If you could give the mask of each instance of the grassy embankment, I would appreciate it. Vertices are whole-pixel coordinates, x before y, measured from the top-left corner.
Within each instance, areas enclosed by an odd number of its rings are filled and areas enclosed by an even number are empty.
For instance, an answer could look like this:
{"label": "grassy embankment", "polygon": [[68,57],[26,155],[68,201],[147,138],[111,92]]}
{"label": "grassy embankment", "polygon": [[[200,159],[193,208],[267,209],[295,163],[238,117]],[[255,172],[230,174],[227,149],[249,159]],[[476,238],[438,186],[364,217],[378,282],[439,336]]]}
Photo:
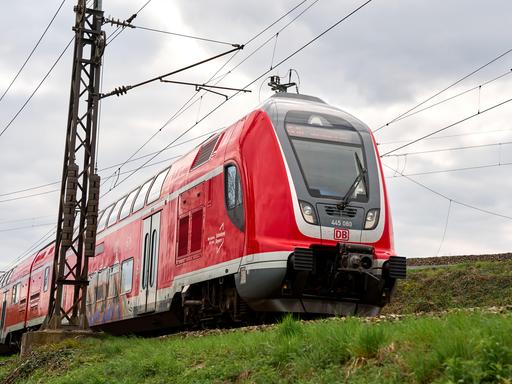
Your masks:
{"label": "grassy embankment", "polygon": [[[451,313],[442,317],[411,317],[393,322],[366,323],[360,319],[331,319],[303,324],[287,317],[280,325],[264,331],[248,332],[237,331],[219,335],[184,338],[177,335],[158,339],[114,338],[68,342],[59,348],[52,347],[21,362],[16,357],[4,361],[0,374],[5,379],[15,379],[21,383],[185,383],[360,383],[449,382],[453,383],[508,382],[512,381],[512,314],[494,314],[475,312]],[[16,365],[19,370],[13,374]]]}
{"label": "grassy embankment", "polygon": [[482,307],[512,305],[512,259],[507,261],[485,262],[472,262],[448,266],[440,268],[432,268],[412,270],[407,271],[407,280],[400,281],[391,304],[384,308],[383,313],[391,313],[406,314],[420,312],[440,311],[452,308]]}
{"label": "grassy embankment", "polygon": [[[298,322],[289,317],[277,326],[261,331],[233,331],[222,334],[186,337],[177,335],[156,339],[126,338],[110,338],[103,340],[70,341],[60,346],[52,346],[23,360],[13,357],[0,360],[0,378],[9,383],[267,383],[375,383],[431,382],[448,383],[512,382],[512,312],[492,313],[477,311],[462,311],[438,316],[406,317],[398,321],[380,320],[370,322],[357,318],[323,320],[307,323]],[[418,270],[410,274],[411,279],[398,290],[397,300],[402,299],[402,308],[406,313],[416,309],[445,309],[455,306],[464,306],[509,304],[511,299],[510,264],[496,263],[492,265],[483,263],[432,270]],[[465,279],[471,273],[474,279]],[[458,281],[454,280],[457,276],[464,279]]]}

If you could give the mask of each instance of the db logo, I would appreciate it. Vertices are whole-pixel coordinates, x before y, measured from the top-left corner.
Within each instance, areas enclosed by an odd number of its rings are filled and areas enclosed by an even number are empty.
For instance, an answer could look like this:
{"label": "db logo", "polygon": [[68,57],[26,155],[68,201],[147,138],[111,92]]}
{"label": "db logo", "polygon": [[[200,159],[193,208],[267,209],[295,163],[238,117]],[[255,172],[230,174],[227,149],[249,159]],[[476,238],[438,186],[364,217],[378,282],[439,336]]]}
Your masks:
{"label": "db logo", "polygon": [[348,229],[343,229],[335,228],[334,231],[334,240],[344,241],[348,241],[349,239],[349,235],[350,233]]}

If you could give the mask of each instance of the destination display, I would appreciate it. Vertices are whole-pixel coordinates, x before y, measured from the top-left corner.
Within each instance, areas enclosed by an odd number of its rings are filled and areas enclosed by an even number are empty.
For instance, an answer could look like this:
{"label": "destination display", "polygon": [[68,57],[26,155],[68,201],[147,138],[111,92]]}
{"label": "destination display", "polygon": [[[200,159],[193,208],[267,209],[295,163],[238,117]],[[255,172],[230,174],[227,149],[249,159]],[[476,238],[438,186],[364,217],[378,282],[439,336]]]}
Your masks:
{"label": "destination display", "polygon": [[319,140],[359,145],[361,144],[361,140],[357,132],[352,130],[336,128],[327,128],[318,126],[293,123],[286,123],[286,129],[289,135],[293,137]]}

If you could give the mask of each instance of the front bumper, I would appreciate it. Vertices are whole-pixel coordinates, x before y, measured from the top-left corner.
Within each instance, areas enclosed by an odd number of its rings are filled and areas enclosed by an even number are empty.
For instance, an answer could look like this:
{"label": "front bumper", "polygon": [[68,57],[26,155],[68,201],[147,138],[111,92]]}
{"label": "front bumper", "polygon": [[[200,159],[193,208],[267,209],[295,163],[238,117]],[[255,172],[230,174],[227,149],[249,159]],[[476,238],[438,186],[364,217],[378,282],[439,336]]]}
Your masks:
{"label": "front bumper", "polygon": [[243,260],[239,271],[235,276],[236,287],[240,296],[256,311],[301,312],[340,315],[360,314],[365,315],[376,315],[384,304],[388,302],[397,278],[405,278],[406,258],[393,256],[387,260],[374,259],[373,247],[356,244],[343,244],[336,247],[325,247],[297,248],[291,252],[274,252],[265,257],[263,253],[256,258]]}

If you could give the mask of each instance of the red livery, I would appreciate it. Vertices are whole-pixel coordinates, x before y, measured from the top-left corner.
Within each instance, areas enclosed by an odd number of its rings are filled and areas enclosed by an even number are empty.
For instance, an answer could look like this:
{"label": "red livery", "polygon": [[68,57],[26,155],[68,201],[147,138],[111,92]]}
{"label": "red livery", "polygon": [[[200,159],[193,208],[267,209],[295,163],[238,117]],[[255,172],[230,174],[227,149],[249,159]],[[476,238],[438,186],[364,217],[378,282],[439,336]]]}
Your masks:
{"label": "red livery", "polygon": [[[405,259],[396,256],[393,248],[392,225],[383,174],[374,138],[366,125],[352,116],[312,96],[276,94],[254,111],[220,133],[214,135],[192,151],[100,213],[95,257],[90,259],[87,313],[90,326],[114,333],[139,332],[204,322],[249,321],[256,313],[283,312],[348,315],[352,314],[375,315],[388,300],[397,278],[405,278]],[[52,243],[32,256],[19,262],[0,278],[1,341],[7,345],[18,342],[22,332],[40,327],[47,313],[54,250]],[[71,305],[72,291],[66,291],[63,307]]]}

